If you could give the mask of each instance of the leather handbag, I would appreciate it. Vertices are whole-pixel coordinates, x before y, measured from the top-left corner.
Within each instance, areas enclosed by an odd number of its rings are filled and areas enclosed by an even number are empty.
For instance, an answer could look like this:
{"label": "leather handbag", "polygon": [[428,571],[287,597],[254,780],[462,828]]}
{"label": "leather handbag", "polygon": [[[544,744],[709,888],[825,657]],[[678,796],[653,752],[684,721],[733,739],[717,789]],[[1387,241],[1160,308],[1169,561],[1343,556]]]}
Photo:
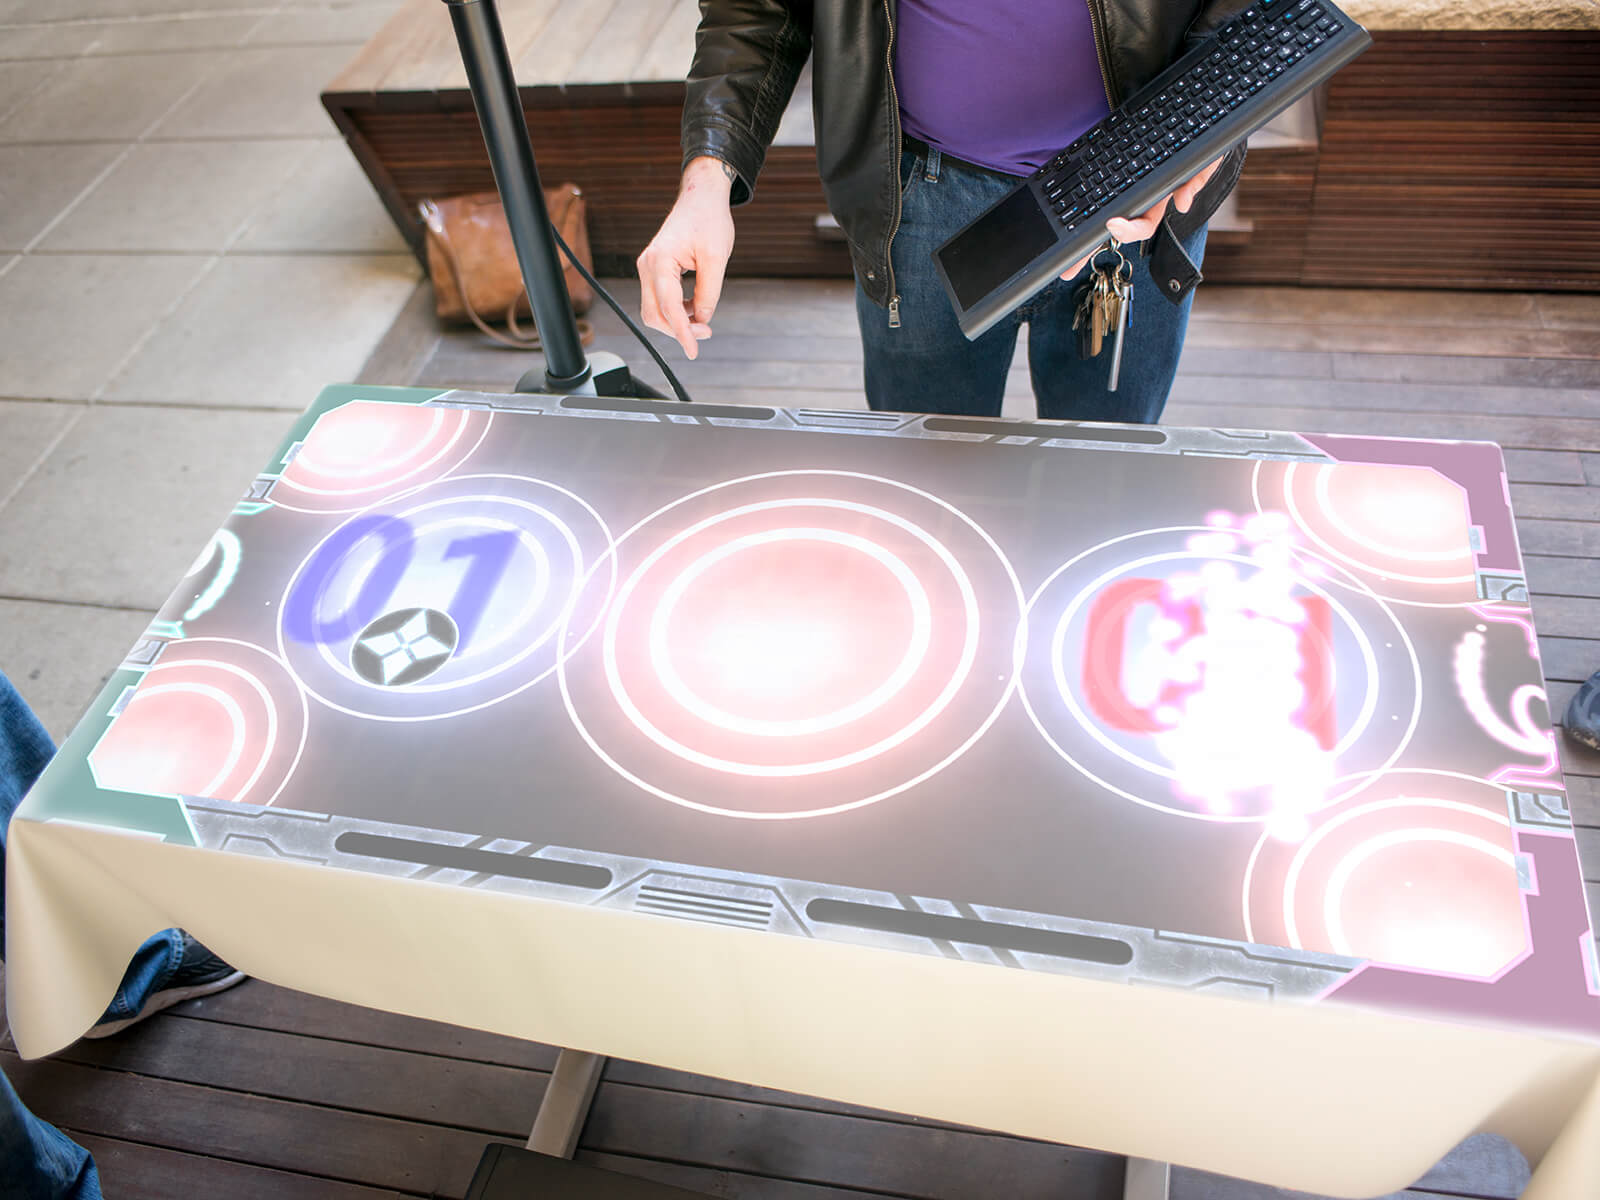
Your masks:
{"label": "leather handbag", "polygon": [[[494,191],[420,202],[419,208],[426,230],[427,264],[434,291],[438,318],[447,323],[470,322],[495,341],[518,350],[539,347],[538,330],[518,324],[532,314],[502,201]],[[593,273],[583,193],[575,184],[566,183],[545,190],[546,206],[553,226],[577,258]],[[593,303],[593,290],[563,252],[564,280],[575,314],[585,313]],[[581,342],[588,346],[595,336],[588,321],[578,321]],[[493,328],[491,321],[505,322],[505,330]]]}

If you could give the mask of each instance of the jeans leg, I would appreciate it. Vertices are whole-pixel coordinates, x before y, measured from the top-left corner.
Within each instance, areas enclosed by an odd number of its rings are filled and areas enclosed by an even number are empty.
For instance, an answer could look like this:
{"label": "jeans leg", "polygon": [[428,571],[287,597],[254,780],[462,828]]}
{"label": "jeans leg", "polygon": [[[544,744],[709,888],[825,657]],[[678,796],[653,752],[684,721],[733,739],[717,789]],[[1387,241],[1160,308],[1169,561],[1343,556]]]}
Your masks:
{"label": "jeans leg", "polygon": [[[1088,360],[1079,357],[1073,324],[1073,296],[1085,275],[1069,283],[1056,283],[1025,310],[1029,313],[1028,351],[1030,371],[1041,418],[1149,424],[1160,419],[1178,367],[1194,292],[1175,305],[1166,298],[1151,277],[1147,260],[1134,245],[1123,250],[1131,265],[1134,292],[1133,321],[1126,333],[1118,390],[1107,391],[1112,351],[1109,337],[1100,355]],[[1182,244],[1197,266],[1202,260],[1207,230],[1203,227]]]}
{"label": "jeans leg", "polygon": [[869,301],[858,285],[855,301],[863,346],[866,397],[872,410],[998,417],[1020,321],[1010,317],[973,342],[964,337],[932,263],[932,252],[955,231],[1013,186],[1002,177],[958,168],[930,153],[927,160],[907,149],[901,161],[902,217],[891,250],[898,296],[900,327],[890,328],[888,311]]}
{"label": "jeans leg", "polygon": [[97,1171],[89,1153],[52,1126],[40,1120],[24,1106],[4,1074],[0,1072],[0,1195],[10,1200],[101,1200],[102,1193]]}
{"label": "jeans leg", "polygon": [[54,753],[54,743],[35,715],[4,674],[0,672],[0,957],[3,957],[5,859],[6,830],[13,814]]}
{"label": "jeans leg", "polygon": [[[0,672],[0,948],[4,937],[4,855],[6,830],[14,812],[55,752],[54,742],[10,681]],[[182,948],[181,935],[175,930],[165,930],[145,942],[135,954],[106,1016],[114,1020],[137,1013],[151,993],[162,988],[179,964]]]}

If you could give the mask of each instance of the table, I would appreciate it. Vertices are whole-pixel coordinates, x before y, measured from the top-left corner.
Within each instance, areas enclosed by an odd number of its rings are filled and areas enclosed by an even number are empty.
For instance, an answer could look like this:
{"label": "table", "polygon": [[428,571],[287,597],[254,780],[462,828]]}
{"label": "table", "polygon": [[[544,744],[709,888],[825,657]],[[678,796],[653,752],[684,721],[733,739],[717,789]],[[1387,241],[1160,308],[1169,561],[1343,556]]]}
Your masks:
{"label": "table", "polygon": [[304,414],[87,713],[18,815],[10,835],[7,1006],[21,1053],[50,1054],[93,1023],[140,939],[181,924],[253,976],[339,999],[620,1057],[1339,1195],[1400,1189],[1473,1131],[1504,1133],[1538,1165],[1529,1198],[1600,1195],[1600,983],[1499,454],[1493,445],[334,387]]}

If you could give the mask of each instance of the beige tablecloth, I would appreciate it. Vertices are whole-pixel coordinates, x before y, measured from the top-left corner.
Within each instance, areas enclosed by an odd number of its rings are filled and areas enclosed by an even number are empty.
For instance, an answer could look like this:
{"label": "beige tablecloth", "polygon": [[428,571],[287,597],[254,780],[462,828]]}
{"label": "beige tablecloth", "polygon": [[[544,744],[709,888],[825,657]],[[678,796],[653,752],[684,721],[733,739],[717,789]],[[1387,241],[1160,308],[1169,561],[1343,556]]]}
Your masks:
{"label": "beige tablecloth", "polygon": [[368,1006],[714,1076],[1148,1158],[1334,1195],[1373,1196],[1406,1187],[1466,1136],[1488,1130],[1509,1137],[1536,1167],[1526,1200],[1587,1200],[1600,1195],[1600,1044],[1331,1006],[1267,1005],[688,922],[189,848],[84,825],[29,820],[24,809],[10,830],[7,1001],[16,1045],[29,1058],[60,1050],[87,1029],[109,1001],[130,952],[153,931],[180,924],[254,977]]}

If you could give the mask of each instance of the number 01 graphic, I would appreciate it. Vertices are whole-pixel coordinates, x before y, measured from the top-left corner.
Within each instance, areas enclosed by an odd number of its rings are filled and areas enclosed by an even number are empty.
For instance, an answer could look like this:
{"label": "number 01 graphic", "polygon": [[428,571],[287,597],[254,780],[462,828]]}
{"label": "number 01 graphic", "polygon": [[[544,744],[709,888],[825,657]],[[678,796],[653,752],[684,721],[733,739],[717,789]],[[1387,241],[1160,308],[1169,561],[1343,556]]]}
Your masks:
{"label": "number 01 graphic", "polygon": [[[386,610],[416,553],[416,534],[409,522],[397,516],[368,515],[352,520],[327,539],[312,556],[286,600],[283,618],[286,636],[300,642],[330,644],[351,638]],[[510,562],[520,535],[516,530],[507,527],[461,537],[449,542],[442,555],[445,560],[464,559],[468,562],[447,610],[459,629],[458,651],[467,648],[494,590]],[[380,544],[377,560],[356,589],[356,594],[335,612],[321,612],[323,599],[336,574],[352,553],[370,541]]]}

